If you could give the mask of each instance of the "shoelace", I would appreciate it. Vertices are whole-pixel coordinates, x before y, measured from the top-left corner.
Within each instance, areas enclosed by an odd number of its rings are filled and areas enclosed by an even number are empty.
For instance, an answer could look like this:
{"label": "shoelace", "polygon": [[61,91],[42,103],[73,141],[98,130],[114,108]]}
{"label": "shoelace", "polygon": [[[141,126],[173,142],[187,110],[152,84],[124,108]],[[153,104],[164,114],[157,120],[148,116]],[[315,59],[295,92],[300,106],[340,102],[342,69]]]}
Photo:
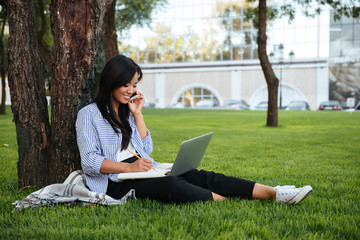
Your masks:
{"label": "shoelace", "polygon": [[289,185],[279,186],[279,185],[274,188],[275,190],[276,191],[280,189],[295,189],[297,188],[293,185]]}

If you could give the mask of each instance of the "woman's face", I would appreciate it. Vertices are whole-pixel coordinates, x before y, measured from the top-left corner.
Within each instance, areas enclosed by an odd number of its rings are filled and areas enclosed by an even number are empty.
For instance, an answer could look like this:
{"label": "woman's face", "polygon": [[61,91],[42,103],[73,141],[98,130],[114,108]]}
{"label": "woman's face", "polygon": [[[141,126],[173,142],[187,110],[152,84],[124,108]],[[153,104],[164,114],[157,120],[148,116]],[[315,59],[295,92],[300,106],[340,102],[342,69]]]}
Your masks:
{"label": "woman's face", "polygon": [[120,103],[124,104],[128,104],[130,97],[137,91],[138,77],[138,73],[136,72],[132,80],[124,86],[117,88],[112,92],[114,106],[118,106]]}

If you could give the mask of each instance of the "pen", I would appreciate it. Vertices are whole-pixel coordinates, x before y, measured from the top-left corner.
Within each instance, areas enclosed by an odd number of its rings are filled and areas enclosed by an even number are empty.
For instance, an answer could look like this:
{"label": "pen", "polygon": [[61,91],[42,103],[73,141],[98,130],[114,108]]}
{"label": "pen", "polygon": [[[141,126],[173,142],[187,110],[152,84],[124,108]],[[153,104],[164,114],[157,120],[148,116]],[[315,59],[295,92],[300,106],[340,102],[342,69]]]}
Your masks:
{"label": "pen", "polygon": [[[137,155],[137,154],[133,152],[129,149],[128,150],[129,152],[133,154],[133,155],[139,159],[141,158]],[[156,171],[156,169],[155,168],[151,166],[152,169]]]}

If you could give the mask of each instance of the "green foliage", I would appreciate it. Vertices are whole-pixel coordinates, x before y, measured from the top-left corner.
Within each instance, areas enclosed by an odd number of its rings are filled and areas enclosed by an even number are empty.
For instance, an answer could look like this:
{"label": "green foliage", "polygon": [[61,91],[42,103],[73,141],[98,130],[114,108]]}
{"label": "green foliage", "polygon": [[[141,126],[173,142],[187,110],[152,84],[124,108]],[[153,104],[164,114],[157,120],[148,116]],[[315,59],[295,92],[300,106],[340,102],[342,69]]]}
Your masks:
{"label": "green foliage", "polygon": [[144,24],[148,24],[151,20],[151,15],[154,9],[158,7],[164,6],[167,2],[167,0],[136,0],[138,1],[130,0],[117,0],[116,17],[116,23],[117,29],[120,33],[124,30],[129,29],[131,26],[136,25],[143,26]]}
{"label": "green foliage", "polygon": [[[334,20],[339,20],[344,16],[348,17],[349,18],[359,18],[360,16],[360,8],[359,1],[357,0],[349,0],[345,1],[335,0],[319,0],[321,1],[315,0],[295,0],[295,2],[296,2],[305,8],[304,13],[306,16],[310,16],[313,17],[318,14],[322,11],[321,7],[326,5],[330,6],[334,13]],[[318,6],[314,8],[314,4],[318,4]]]}
{"label": "green foliage", "polygon": [[[333,10],[334,14],[334,20],[340,20],[343,16],[355,18],[360,18],[360,10],[359,1],[357,0],[342,1],[336,0],[293,0],[293,2],[298,4],[303,7],[302,13],[306,16],[310,17],[314,17],[322,12],[322,8],[325,6],[329,6]],[[283,17],[287,17],[290,24],[292,22],[295,16],[296,12],[294,5],[285,0],[283,4],[271,4],[271,1],[266,1],[269,2],[267,12],[267,19],[271,21],[271,20],[278,19]],[[255,0],[247,0],[247,2],[252,3],[252,6],[245,9],[245,14],[248,21],[252,20],[256,28],[258,28],[258,8],[256,4],[259,1]]]}
{"label": "green foliage", "polygon": [[274,186],[280,184],[313,185],[314,191],[311,196],[297,206],[284,205],[269,201],[230,199],[223,202],[212,202],[175,205],[143,200],[130,201],[126,205],[106,207],[101,206],[89,207],[68,207],[27,209],[20,212],[11,207],[11,203],[26,196],[37,188],[18,190],[16,172],[17,151],[15,129],[9,108],[8,114],[0,117],[0,200],[1,213],[0,220],[0,239],[7,239],[360,239],[360,195],[358,189],[360,182],[359,166],[360,112],[312,112],[280,111],[281,125],[277,128],[265,128],[266,111],[222,111],[182,109],[144,109],[143,113],[155,144],[152,156],[158,161],[171,162],[175,157],[181,142],[186,139],[211,131],[214,135],[207,150],[200,168],[220,172]]}

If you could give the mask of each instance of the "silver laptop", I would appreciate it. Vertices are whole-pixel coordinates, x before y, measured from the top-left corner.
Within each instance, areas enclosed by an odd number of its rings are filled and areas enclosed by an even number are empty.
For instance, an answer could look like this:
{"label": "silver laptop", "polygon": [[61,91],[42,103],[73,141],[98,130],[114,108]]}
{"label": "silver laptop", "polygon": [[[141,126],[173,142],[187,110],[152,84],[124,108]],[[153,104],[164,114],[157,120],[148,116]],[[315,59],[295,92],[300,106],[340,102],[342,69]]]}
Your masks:
{"label": "silver laptop", "polygon": [[165,175],[172,176],[178,176],[198,167],[206,150],[212,136],[214,132],[211,132],[188,140],[187,140],[182,143],[179,151],[170,172]]}
{"label": "silver laptop", "polygon": [[174,163],[161,163],[155,167],[154,172],[151,168],[148,172],[137,172],[121,173],[117,174],[117,179],[121,180],[134,179],[141,179],[162,177],[169,176],[178,176],[198,167],[209,143],[213,133],[212,132],[189,140],[183,142]]}

